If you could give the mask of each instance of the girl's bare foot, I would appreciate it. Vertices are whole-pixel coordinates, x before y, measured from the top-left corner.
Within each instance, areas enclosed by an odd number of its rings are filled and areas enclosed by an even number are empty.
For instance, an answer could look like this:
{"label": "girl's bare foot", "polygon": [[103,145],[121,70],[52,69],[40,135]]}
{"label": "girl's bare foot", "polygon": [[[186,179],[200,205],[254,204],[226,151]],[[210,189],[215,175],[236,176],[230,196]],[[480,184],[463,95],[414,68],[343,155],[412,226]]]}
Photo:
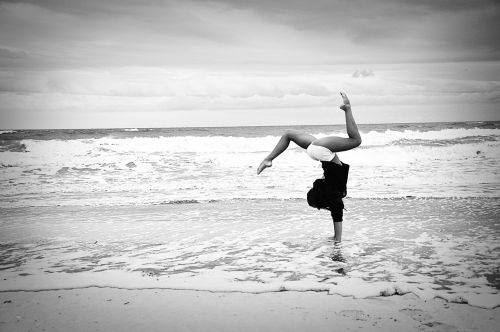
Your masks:
{"label": "girl's bare foot", "polygon": [[260,174],[265,168],[270,167],[272,166],[272,162],[268,160],[263,160],[259,166],[257,170],[257,174]]}
{"label": "girl's bare foot", "polygon": [[344,110],[342,111],[347,111],[351,109],[350,101],[349,100],[346,94],[342,92],[340,92],[341,97],[342,95],[343,102],[344,104],[340,106],[340,109]]}

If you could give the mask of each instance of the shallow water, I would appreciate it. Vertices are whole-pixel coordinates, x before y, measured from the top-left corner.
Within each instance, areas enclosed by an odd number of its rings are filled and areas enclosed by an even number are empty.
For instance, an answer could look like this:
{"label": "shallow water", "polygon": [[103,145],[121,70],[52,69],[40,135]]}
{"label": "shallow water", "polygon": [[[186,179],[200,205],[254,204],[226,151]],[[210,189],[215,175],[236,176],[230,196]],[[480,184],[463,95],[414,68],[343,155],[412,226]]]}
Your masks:
{"label": "shallow water", "polygon": [[2,209],[0,260],[1,264],[2,289],[35,289],[83,287],[91,285],[134,288],[151,287],[253,292],[288,290],[320,290],[360,297],[411,291],[423,297],[439,296],[453,301],[466,302],[482,306],[500,305],[499,296],[500,283],[499,274],[500,198],[424,199],[346,199],[343,244],[335,244],[332,239],[333,228],[328,212],[311,209],[304,200],[235,200],[226,202],[156,205],[152,206],[58,207]]}

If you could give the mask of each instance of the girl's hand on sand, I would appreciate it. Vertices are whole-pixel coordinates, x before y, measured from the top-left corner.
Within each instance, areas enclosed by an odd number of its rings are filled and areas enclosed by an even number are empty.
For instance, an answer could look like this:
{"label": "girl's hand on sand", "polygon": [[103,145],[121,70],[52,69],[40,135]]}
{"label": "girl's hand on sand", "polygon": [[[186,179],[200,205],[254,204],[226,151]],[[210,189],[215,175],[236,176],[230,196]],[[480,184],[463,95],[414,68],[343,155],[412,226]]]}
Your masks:
{"label": "girl's hand on sand", "polygon": [[350,102],[346,94],[342,92],[340,92],[340,94],[342,97],[343,101],[343,105],[340,106],[340,110],[341,109],[345,111],[350,110],[351,107]]}

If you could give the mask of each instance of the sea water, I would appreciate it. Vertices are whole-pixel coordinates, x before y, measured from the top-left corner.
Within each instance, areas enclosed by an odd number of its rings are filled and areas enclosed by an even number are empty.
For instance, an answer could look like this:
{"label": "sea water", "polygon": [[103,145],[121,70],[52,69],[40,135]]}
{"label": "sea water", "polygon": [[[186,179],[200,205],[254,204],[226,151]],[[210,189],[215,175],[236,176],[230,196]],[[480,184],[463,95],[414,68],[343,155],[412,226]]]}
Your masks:
{"label": "sea water", "polygon": [[[290,290],[319,290],[359,297],[413,293],[426,298],[438,297],[488,307],[500,306],[499,236],[500,178],[500,122],[472,122],[468,123],[435,123],[359,125],[364,143],[358,148],[338,154],[341,160],[351,165],[342,244],[332,242],[333,228],[328,213],[307,207],[305,195],[315,179],[323,176],[321,167],[294,144],[260,175],[256,176],[256,167],[274,146],[286,127],[181,128],[154,129],[150,128],[67,130],[5,130],[0,133],[0,263],[1,290],[32,290],[98,286],[134,288],[163,288],[255,292]],[[344,125],[288,127],[321,137],[329,135],[346,136]]]}

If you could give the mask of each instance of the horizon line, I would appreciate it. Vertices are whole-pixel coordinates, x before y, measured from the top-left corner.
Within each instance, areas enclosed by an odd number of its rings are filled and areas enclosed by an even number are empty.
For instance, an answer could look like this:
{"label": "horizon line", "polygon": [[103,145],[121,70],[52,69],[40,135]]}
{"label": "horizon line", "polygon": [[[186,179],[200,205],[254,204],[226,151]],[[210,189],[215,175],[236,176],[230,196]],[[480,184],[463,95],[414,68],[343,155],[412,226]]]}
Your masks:
{"label": "horizon line", "polygon": [[[123,127],[101,127],[79,128],[16,128],[0,129],[0,131],[13,131],[36,130],[102,130],[125,129],[182,129],[209,128],[240,128],[263,127],[280,127],[319,126],[328,126],[330,125],[335,126],[342,125],[345,123],[329,123],[325,124],[292,124],[270,125],[239,125],[217,126],[183,126],[161,127],[135,127],[131,126]],[[395,124],[393,125],[402,124],[422,124],[465,123],[479,123],[500,122],[500,120],[469,120],[465,121],[430,121],[416,122],[412,121],[404,122],[389,122],[367,123],[356,123],[359,125],[388,125]]]}

